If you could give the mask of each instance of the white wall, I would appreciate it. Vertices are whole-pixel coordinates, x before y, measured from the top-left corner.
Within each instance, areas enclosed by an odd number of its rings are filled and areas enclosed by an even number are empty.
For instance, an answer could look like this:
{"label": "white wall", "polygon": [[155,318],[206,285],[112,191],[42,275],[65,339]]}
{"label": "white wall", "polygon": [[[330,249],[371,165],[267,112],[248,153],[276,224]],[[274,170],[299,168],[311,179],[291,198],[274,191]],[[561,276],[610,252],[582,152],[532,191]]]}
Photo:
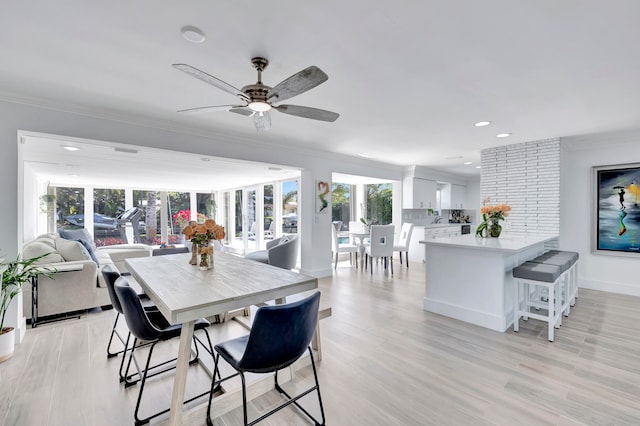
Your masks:
{"label": "white wall", "polygon": [[580,287],[640,296],[640,281],[638,274],[640,263],[640,255],[633,257],[614,256],[591,253],[591,239],[593,231],[591,217],[593,209],[592,199],[594,192],[591,167],[596,166],[611,165],[627,163],[640,163],[640,132],[618,132],[608,134],[594,135],[583,137],[562,138],[561,173],[561,200],[560,249],[575,251],[580,253],[579,276]]}
{"label": "white wall", "polygon": [[[303,178],[331,180],[331,172],[368,176],[394,181],[402,181],[402,168],[374,161],[302,148],[296,149],[279,149],[275,142],[262,140],[258,134],[252,141],[219,134],[199,132],[183,127],[169,128],[167,123],[140,122],[136,125],[136,117],[128,117],[127,122],[16,103],[0,101],[0,146],[2,150],[0,161],[0,253],[9,258],[17,254],[19,247],[18,205],[22,205],[23,200],[18,191],[18,164],[17,133],[21,130],[145,146],[222,157],[279,164],[303,169]],[[301,222],[309,224],[301,229],[301,239],[308,238],[307,242],[303,243],[302,264],[302,272],[319,276],[330,274],[332,270],[330,258],[331,240],[329,231],[330,219],[317,218],[310,202],[301,212]],[[313,201],[315,194],[313,181],[302,185],[302,197]],[[319,264],[316,258],[325,259]],[[326,230],[320,229],[325,223]]]}
{"label": "white wall", "polygon": [[[473,210],[473,223],[476,227],[480,223],[481,219],[480,210],[481,199],[480,194],[480,178],[472,178],[474,179],[468,178],[466,186],[466,206],[465,210]],[[471,232],[475,232],[474,228]]]}

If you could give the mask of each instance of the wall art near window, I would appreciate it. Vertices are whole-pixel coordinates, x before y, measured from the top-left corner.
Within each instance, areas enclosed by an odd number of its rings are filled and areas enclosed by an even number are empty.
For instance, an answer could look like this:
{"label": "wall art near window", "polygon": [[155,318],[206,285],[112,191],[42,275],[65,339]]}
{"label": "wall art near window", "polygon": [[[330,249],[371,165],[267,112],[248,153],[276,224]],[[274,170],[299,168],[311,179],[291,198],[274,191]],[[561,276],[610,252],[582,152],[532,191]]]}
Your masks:
{"label": "wall art near window", "polygon": [[317,188],[316,203],[316,213],[328,213],[329,209],[330,189],[331,187],[329,183],[325,181],[317,181],[316,190]]}
{"label": "wall art near window", "polygon": [[640,253],[640,164],[629,164],[627,165],[604,166],[594,167],[595,191],[596,189],[594,252],[609,254]]}

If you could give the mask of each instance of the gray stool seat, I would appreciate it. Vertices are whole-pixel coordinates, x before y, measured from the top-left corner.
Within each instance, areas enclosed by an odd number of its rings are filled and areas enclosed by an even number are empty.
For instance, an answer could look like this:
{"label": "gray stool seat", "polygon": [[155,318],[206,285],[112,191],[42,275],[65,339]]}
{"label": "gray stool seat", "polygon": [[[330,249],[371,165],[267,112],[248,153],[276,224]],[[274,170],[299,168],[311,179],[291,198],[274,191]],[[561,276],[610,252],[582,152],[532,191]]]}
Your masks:
{"label": "gray stool seat", "polygon": [[572,264],[576,263],[578,261],[579,257],[579,253],[570,251],[565,251],[551,250],[542,255],[542,256],[551,257],[565,257],[570,259]]}
{"label": "gray stool seat", "polygon": [[561,268],[561,272],[565,273],[564,272],[570,269],[573,264],[571,259],[560,256],[554,256],[546,257],[543,255],[536,258],[530,261],[534,263],[539,263],[558,266]]}
{"label": "gray stool seat", "polygon": [[528,261],[513,269],[513,276],[516,278],[552,283],[556,281],[560,276],[562,272],[561,267],[553,264],[539,263]]}
{"label": "gray stool seat", "polygon": [[579,253],[571,251],[551,250],[536,258],[537,260],[553,259],[553,261],[568,260],[572,263],[568,271],[569,278],[568,279],[569,283],[568,288],[568,295],[570,299],[570,306],[574,306],[578,297],[578,270]]}

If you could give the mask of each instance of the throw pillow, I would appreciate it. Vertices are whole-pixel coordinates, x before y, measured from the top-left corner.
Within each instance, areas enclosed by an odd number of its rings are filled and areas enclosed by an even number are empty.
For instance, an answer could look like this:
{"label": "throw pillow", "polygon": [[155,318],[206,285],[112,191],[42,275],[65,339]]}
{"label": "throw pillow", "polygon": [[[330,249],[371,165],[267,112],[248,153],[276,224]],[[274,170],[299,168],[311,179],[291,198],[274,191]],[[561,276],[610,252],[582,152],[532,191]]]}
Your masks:
{"label": "throw pillow", "polygon": [[68,240],[63,238],[56,239],[56,244],[58,251],[66,261],[74,261],[89,260],[93,260],[88,251],[81,242]]}
{"label": "throw pillow", "polygon": [[83,228],[84,229],[66,230],[61,230],[59,235],[63,238],[70,240],[82,240],[86,242],[85,246],[90,246],[94,251],[96,248],[93,239],[87,230]]}
{"label": "throw pillow", "polygon": [[94,251],[96,247],[92,238],[88,231],[85,229],[77,229],[75,230],[61,230],[60,234],[62,238],[69,240],[77,241],[81,243],[89,253],[91,259],[99,266],[99,263],[95,254]]}
{"label": "throw pillow", "polygon": [[55,263],[64,262],[65,260],[56,250],[55,248],[48,244],[37,240],[26,244],[23,249],[21,256],[25,260],[40,256],[47,255],[35,262],[37,264]]}

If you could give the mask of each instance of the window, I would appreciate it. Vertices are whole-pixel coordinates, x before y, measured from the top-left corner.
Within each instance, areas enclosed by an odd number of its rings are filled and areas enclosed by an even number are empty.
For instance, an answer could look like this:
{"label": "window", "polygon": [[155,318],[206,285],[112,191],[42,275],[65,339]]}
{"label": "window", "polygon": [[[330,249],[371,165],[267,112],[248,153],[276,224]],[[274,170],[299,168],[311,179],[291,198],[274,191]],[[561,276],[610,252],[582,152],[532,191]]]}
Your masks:
{"label": "window", "polygon": [[233,228],[232,221],[233,217],[230,213],[231,205],[231,192],[224,192],[223,195],[222,223],[225,228],[225,236],[224,243],[229,245],[233,241],[234,237],[232,230]]}
{"label": "window", "polygon": [[372,224],[378,224],[383,225],[392,223],[392,186],[389,182],[384,184],[369,184],[365,186],[366,206],[366,216]]}
{"label": "window", "polygon": [[94,222],[94,238],[96,246],[106,246],[120,244],[126,243],[122,238],[117,222],[117,218],[125,209],[125,193],[124,189],[94,189],[93,194]]}
{"label": "window", "polygon": [[197,193],[196,196],[197,210],[198,220],[202,215],[203,220],[210,219],[216,219],[217,207],[214,193]]}
{"label": "window", "polygon": [[273,213],[274,215],[273,206],[273,185],[264,185],[263,190],[263,213],[264,223],[265,239],[271,239],[275,238],[276,231],[274,226],[271,226],[274,220]]}
{"label": "window", "polygon": [[342,222],[341,230],[348,230],[348,225],[351,220],[351,198],[352,188],[350,185],[341,183],[334,182],[332,185],[331,201],[332,199],[332,221],[334,222],[338,221]]}
{"label": "window", "polygon": [[293,180],[291,181],[286,181],[282,182],[282,190],[283,198],[282,196],[283,210],[283,225],[282,229],[283,233],[298,233],[298,180]]}
{"label": "window", "polygon": [[[167,192],[167,207],[169,224],[168,225],[169,242],[171,243],[176,237],[179,241],[183,227],[187,226],[191,216],[190,203],[190,192]],[[186,215],[187,218],[186,223],[183,219]]]}
{"label": "window", "polygon": [[84,228],[84,188],[62,187],[54,187],[56,200],[56,229],[79,229]]}
{"label": "window", "polygon": [[243,222],[242,218],[243,206],[243,191],[240,189],[234,191],[235,201],[234,207],[235,225],[235,230],[234,237],[232,241],[232,245],[239,248],[243,248],[244,245],[243,240]]}
{"label": "window", "polygon": [[141,235],[148,243],[155,244],[160,244],[160,239],[156,236],[159,232],[159,216],[160,200],[158,192],[154,191],[133,190],[133,206],[138,207],[145,211],[144,217],[139,220],[144,223],[144,231],[140,230]]}

